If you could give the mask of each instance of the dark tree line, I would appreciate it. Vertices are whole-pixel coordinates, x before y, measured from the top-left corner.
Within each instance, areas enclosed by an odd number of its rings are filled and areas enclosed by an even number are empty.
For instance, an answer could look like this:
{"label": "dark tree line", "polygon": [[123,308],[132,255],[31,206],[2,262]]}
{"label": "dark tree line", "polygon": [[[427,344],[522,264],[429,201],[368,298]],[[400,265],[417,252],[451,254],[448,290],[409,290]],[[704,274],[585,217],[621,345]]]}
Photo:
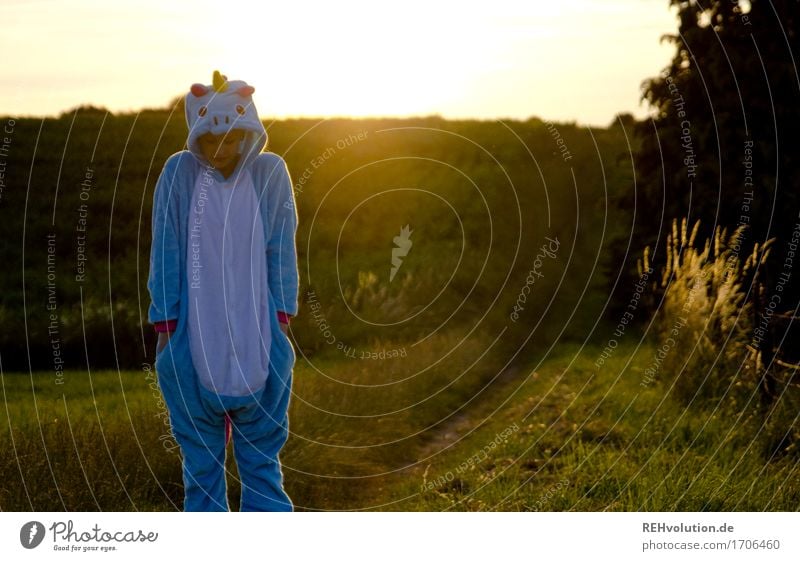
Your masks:
{"label": "dark tree line", "polygon": [[[749,227],[741,240],[741,256],[747,255],[754,243],[777,238],[760,276],[766,281],[765,294],[773,294],[780,273],[791,272],[791,281],[782,294],[780,308],[785,311],[797,307],[800,258],[791,256],[792,236],[800,220],[798,138],[800,127],[800,75],[796,66],[800,58],[798,30],[800,23],[800,3],[794,0],[713,0],[697,2],[670,0],[670,5],[679,9],[678,33],[664,37],[677,47],[671,64],[659,75],[643,82],[642,93],[654,112],[653,118],[636,124],[636,132],[642,145],[635,157],[637,179],[635,239],[655,249],[655,264],[663,263],[663,245],[673,219],[685,217],[691,225],[700,219],[702,236],[708,238],[717,224],[731,231],[743,223]],[[625,208],[634,208],[634,194],[631,190],[621,201]],[[635,255],[629,257],[628,265],[634,264]]]}

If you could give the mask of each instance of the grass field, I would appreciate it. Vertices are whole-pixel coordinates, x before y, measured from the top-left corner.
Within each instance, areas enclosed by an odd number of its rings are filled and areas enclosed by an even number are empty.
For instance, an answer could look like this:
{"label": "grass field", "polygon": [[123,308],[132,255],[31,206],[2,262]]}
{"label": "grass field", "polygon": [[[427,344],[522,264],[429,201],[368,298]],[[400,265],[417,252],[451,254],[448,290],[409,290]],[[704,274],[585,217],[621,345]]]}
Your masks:
{"label": "grass field", "polygon": [[[182,508],[182,486],[179,451],[171,434],[155,374],[148,363],[137,371],[64,372],[61,385],[52,373],[5,374],[1,377],[5,413],[0,418],[0,433],[3,441],[0,464],[8,479],[0,492],[1,510],[172,510]],[[498,368],[487,360],[489,341],[452,332],[431,337],[416,346],[399,344],[406,356],[391,359],[349,358],[334,347],[315,355],[313,361],[299,360],[295,372],[290,417],[291,437],[282,454],[287,489],[299,509],[346,508],[364,488],[360,477],[381,472],[383,467],[405,457],[416,442],[426,439],[425,430],[439,419],[442,412],[456,407],[485,383],[484,378]],[[229,448],[229,493],[232,508],[238,508],[239,486],[232,452]],[[363,348],[354,354],[368,356],[382,349]],[[453,349],[449,356],[440,357],[438,349]]]}
{"label": "grass field", "polygon": [[[682,408],[659,380],[645,387],[639,385],[654,349],[620,347],[599,371],[594,364],[600,348],[563,345],[542,362],[521,363],[500,374],[502,365],[486,360],[489,341],[452,332],[433,337],[399,359],[349,359],[334,349],[297,364],[290,414],[290,439],[282,454],[287,489],[297,509],[454,510],[693,511],[796,510],[800,497],[796,459],[788,456],[769,460],[759,433],[759,417],[740,418]],[[180,457],[169,432],[153,371],[145,364],[140,371],[66,372],[61,385],[49,374],[3,374],[2,383],[4,410],[0,426],[3,441],[0,464],[7,482],[0,490],[1,510],[180,510],[182,501]],[[229,449],[229,493],[232,510],[238,508],[239,485]],[[458,349],[436,365],[441,347]]]}
{"label": "grass field", "polygon": [[659,382],[641,388],[642,373],[654,355],[651,347],[621,349],[599,372],[594,365],[599,348],[562,347],[542,365],[533,367],[457,428],[458,436],[449,448],[419,463],[417,477],[409,477],[384,497],[394,510],[613,511],[796,511],[800,502],[797,458],[785,457],[771,461],[758,434],[761,423],[757,417],[727,417],[711,410],[704,413],[680,407]]}

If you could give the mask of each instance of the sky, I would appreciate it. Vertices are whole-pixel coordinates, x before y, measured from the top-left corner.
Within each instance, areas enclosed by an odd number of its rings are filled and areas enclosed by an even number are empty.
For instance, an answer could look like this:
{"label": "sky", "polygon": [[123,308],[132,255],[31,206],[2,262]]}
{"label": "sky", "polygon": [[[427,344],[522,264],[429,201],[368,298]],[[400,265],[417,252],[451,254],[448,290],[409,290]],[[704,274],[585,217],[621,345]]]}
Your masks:
{"label": "sky", "polygon": [[596,126],[608,125],[617,113],[629,112],[640,118],[648,114],[647,106],[640,103],[640,82],[659,73],[670,61],[675,48],[660,36],[677,31],[677,19],[667,0],[452,1],[416,0],[389,3],[348,0],[313,2],[303,0],[248,2],[241,0],[142,0],[136,1],[82,0],[1,0],[0,5],[2,68],[0,75],[0,114],[18,116],[53,116],[82,104],[101,106],[116,112],[166,106],[196,82],[210,84],[213,70],[218,69],[230,79],[243,79],[255,87],[254,101],[263,119],[300,117],[440,115],[445,118],[524,119],[531,117]]}

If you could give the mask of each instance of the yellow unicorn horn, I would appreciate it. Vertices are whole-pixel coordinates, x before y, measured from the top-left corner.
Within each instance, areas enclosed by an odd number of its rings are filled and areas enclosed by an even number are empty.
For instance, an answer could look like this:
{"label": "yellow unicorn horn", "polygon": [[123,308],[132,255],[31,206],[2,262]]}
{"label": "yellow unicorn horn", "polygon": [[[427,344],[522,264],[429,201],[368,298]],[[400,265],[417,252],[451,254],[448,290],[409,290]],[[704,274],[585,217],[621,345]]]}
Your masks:
{"label": "yellow unicorn horn", "polygon": [[228,87],[227,81],[227,77],[223,75],[216,69],[213,74],[213,78],[212,82],[214,90],[219,93],[225,92]]}

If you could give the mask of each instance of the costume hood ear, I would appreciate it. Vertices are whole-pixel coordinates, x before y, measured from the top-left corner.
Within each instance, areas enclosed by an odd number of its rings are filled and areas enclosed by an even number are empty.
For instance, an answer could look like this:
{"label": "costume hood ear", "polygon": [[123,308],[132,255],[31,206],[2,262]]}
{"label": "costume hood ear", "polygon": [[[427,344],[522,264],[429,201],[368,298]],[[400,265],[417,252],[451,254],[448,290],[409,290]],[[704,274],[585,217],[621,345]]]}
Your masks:
{"label": "costume hood ear", "polygon": [[190,90],[192,94],[196,97],[201,97],[207,94],[210,88],[202,84],[196,83],[191,86]]}

